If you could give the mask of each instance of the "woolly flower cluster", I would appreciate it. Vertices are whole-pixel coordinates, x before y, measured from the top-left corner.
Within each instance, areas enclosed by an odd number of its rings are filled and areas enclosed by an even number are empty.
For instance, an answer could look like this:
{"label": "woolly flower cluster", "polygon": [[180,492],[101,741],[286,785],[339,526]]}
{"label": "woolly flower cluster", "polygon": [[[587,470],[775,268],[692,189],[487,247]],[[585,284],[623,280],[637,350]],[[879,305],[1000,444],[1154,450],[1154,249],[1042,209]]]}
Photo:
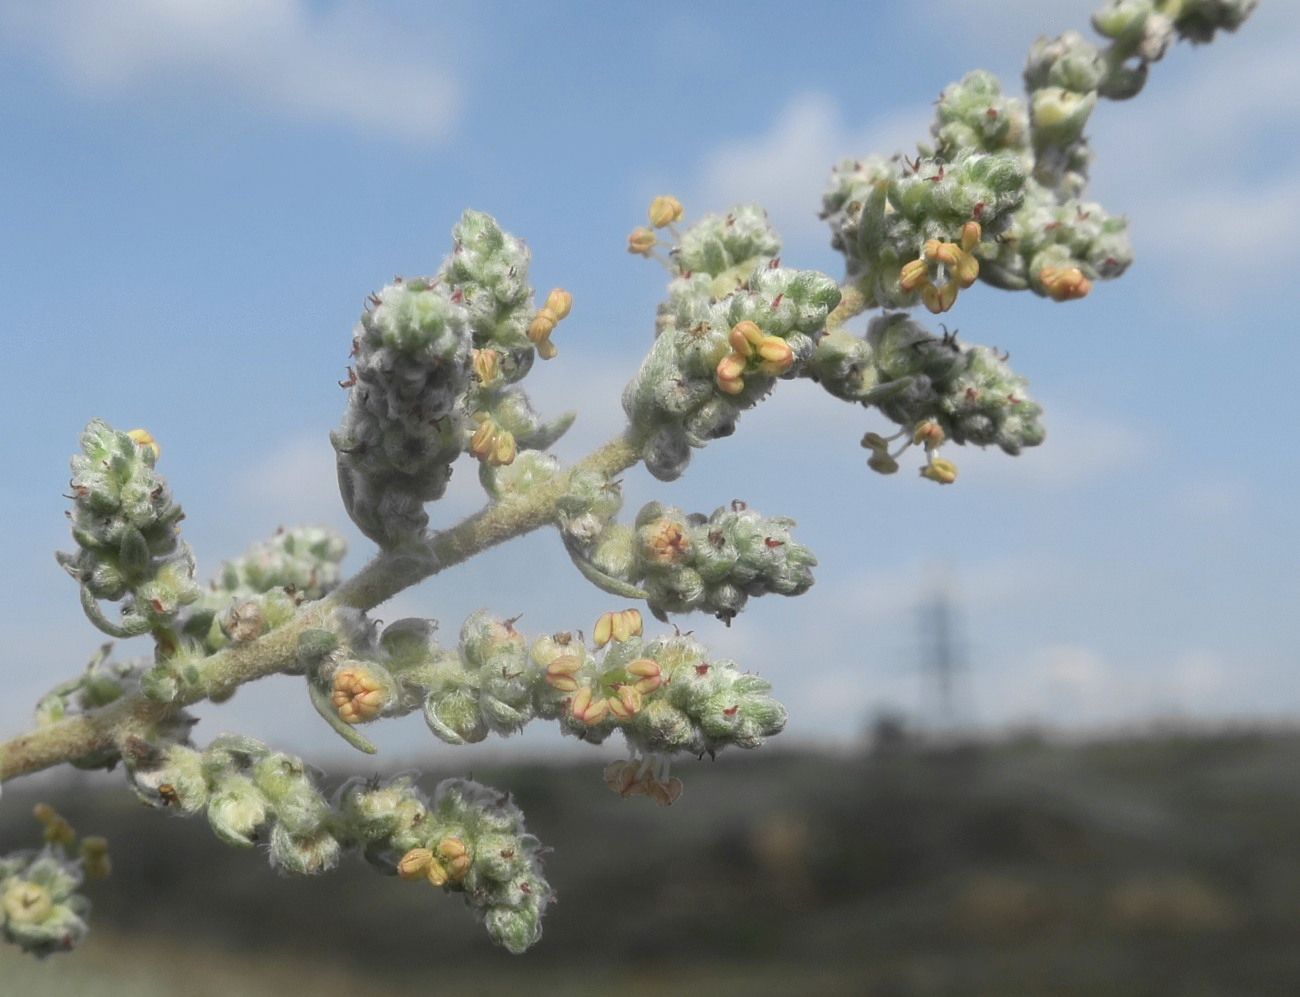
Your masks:
{"label": "woolly flower cluster", "polygon": [[[984,242],[991,245],[1023,200],[1026,170],[1022,155],[1014,151],[980,151],[976,148],[944,146],[945,154],[887,160],[876,157],[842,163],[833,170],[821,213],[832,229],[832,246],[845,256],[847,280],[863,294],[866,307],[910,307],[922,302],[935,314],[952,308],[960,288],[969,287],[980,272],[974,262]],[[975,139],[949,125],[943,134]]]}
{"label": "woolly flower cluster", "polygon": [[787,715],[762,678],[742,673],[732,662],[707,659],[703,648],[686,635],[644,641],[639,612],[628,610],[597,622],[594,649],[570,632],[542,637],[531,643],[509,622],[478,611],[465,620],[456,649],[439,648],[431,621],[411,619],[394,622],[374,640],[372,626],[360,620],[333,650],[322,643],[307,670],[315,704],[332,726],[356,745],[366,748],[354,726],[421,710],[433,734],[455,746],[483,740],[488,734],[511,735],[535,718],[557,721],[562,732],[596,744],[620,730],[634,753],[662,755],[715,752],[728,745],[751,748],[782,729]]}
{"label": "woolly flower cluster", "polygon": [[332,530],[315,526],[279,531],[269,540],[253,546],[240,557],[225,563],[184,621],[183,632],[199,641],[208,653],[232,643],[242,643],[256,638],[289,620],[299,605],[322,598],[340,584],[340,563],[347,549],[343,538]]}
{"label": "woolly flower cluster", "polygon": [[728,622],[742,610],[750,597],[774,593],[789,596],[803,594],[812,584],[816,557],[791,537],[792,520],[781,517],[764,517],[738,500],[707,515],[683,513],[680,509],[654,502],[643,507],[632,526],[611,523],[583,544],[575,538],[569,544],[570,553],[589,580],[615,594],[643,594],[653,615],[662,620],[669,613],[704,611]]}
{"label": "woolly flower cluster", "polygon": [[82,862],[68,857],[62,848],[51,843],[38,851],[22,851],[0,856],[0,927],[6,940],[20,946],[24,951],[41,956],[74,948],[86,935],[90,902],[78,892],[83,882]]}
{"label": "woolly flower cluster", "polygon": [[739,415],[767,395],[777,378],[797,377],[811,355],[829,313],[838,303],[841,295],[833,279],[816,272],[782,268],[775,256],[780,243],[761,209],[743,204],[724,216],[708,216],[687,230],[670,256],[673,273],[666,300],[659,308],[654,346],[623,394],[623,406],[633,426],[648,436],[642,452],[649,472],[664,481],[681,476],[690,460],[690,449],[734,433]]}
{"label": "woolly flower cluster", "polygon": [[349,782],[330,800],[301,760],[272,750],[251,738],[224,736],[201,751],[181,742],[151,744],[138,739],[128,746],[128,773],[137,795],[148,804],[190,814],[204,812],[216,836],[237,848],[266,843],[272,866],[290,874],[315,875],[335,866],[344,850],[355,848],[381,871],[424,880],[448,892],[461,893],[497,943],[521,953],[541,936],[541,916],[552,895],[541,873],[539,842],[524,830],[522,815],[506,795],[463,779],[441,782],[430,800],[409,780]]}
{"label": "woolly flower cluster", "polygon": [[6,940],[39,957],[71,950],[85,938],[90,902],[79,891],[86,879],[98,879],[108,875],[111,867],[106,840],[100,837],[84,837],[78,842],[76,833],[68,822],[47,804],[36,804],[32,814],[44,827],[44,844],[40,849],[24,850],[0,856],[0,930]]}
{"label": "woolly flower cluster", "polygon": [[[81,436],[81,453],[72,458],[72,534],[79,547],[77,554],[60,553],[57,560],[81,586],[82,605],[91,621],[101,630],[114,637],[127,637],[154,632],[164,643],[182,608],[199,597],[191,551],[179,538],[180,507],[173,502],[167,484],[154,468],[160,448],[146,431],[118,432],[99,420],[93,420]],[[98,600],[123,601],[120,621],[109,621],[98,606]]]}
{"label": "woolly flower cluster", "polygon": [[553,357],[549,336],[556,323],[569,313],[570,301],[565,291],[553,290],[541,308],[534,308],[528,279],[529,251],[522,241],[504,232],[490,215],[467,211],[453,231],[454,249],[435,276],[395,281],[370,297],[368,307],[354,333],[349,403],[340,426],[332,435],[344,504],[361,531],[380,544],[391,545],[419,535],[429,521],[423,505],[444,495],[455,459],[467,450],[481,461],[499,465],[510,464],[520,446],[547,447],[569,424],[543,426],[515,384],[531,370],[535,350]]}
{"label": "woolly flower cluster", "polygon": [[809,374],[834,396],[878,409],[902,428],[888,438],[869,432],[862,443],[874,453],[869,465],[881,474],[898,470],[897,456],[916,443],[922,445],[928,457],[921,475],[946,485],[956,478],[956,466],[938,456],[938,448],[949,439],[956,444],[995,445],[1012,456],[1043,441],[1042,409],[1027,393],[1025,380],[1007,367],[1005,358],[992,349],[957,342],[955,333],[935,337],[903,313],[888,313],[871,320],[864,338],[839,330],[822,341]]}

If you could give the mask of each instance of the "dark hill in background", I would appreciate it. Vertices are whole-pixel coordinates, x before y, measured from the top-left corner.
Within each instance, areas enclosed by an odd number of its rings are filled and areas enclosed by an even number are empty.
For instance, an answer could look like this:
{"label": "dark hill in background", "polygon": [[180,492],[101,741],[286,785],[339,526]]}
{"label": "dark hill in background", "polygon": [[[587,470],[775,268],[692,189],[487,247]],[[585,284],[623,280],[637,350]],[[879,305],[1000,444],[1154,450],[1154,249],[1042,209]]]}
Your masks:
{"label": "dark hill in background", "polygon": [[89,890],[95,902],[90,940],[82,951],[37,965],[7,946],[0,954],[0,993],[90,995],[356,993],[624,993],[964,995],[1294,995],[1300,992],[1300,733],[1174,733],[1069,745],[1034,740],[937,748],[905,743],[854,757],[771,751],[675,767],[688,787],[678,804],[663,811],[644,799],[620,800],[602,785],[598,766],[474,768],[474,777],[514,793],[536,835],[553,848],[546,869],[558,895],[539,946],[518,959],[495,949],[455,897],[378,875],[354,857],[334,874],[311,880],[282,879],[259,856],[219,846],[202,819],[181,819],[143,809],[113,777],[97,776],[36,791],[17,783],[0,800],[0,842],[6,850],[29,842],[37,826],[27,817],[38,796],[54,804],[80,831],[110,838],[115,875]]}

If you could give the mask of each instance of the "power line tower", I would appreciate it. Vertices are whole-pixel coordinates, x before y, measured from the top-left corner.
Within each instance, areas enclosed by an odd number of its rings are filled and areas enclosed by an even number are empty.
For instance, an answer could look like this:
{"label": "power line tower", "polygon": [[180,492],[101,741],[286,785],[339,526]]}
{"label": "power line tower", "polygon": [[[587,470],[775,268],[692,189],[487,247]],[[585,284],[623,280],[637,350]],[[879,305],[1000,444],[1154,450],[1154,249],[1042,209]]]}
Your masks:
{"label": "power line tower", "polygon": [[921,602],[918,613],[921,652],[919,664],[922,686],[922,722],[935,733],[951,735],[971,726],[973,720],[968,691],[961,677],[968,672],[966,646],[960,635],[957,609],[948,578],[944,575],[938,576]]}

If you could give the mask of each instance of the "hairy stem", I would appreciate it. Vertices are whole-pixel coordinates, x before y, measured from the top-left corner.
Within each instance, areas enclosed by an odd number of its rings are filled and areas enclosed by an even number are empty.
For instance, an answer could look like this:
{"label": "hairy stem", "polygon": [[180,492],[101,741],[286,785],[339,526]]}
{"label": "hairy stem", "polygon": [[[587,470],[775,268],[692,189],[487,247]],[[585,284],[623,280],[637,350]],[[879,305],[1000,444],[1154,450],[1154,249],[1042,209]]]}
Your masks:
{"label": "hairy stem", "polygon": [[[368,565],[324,599],[305,605],[292,620],[251,643],[226,648],[208,657],[201,668],[203,684],[174,703],[160,703],[137,693],[90,713],[69,717],[0,743],[0,782],[58,765],[115,753],[125,737],[145,731],[185,706],[210,698],[224,699],[241,685],[282,671],[296,664],[298,640],[303,631],[325,625],[332,610],[341,605],[367,611],[407,588],[486,549],[551,523],[568,477],[562,474],[555,482],[522,499],[496,503],[445,530],[433,534],[420,543],[381,552]],[[593,470],[611,477],[635,465],[640,460],[640,440],[626,434],[613,439],[580,461],[572,470]]]}

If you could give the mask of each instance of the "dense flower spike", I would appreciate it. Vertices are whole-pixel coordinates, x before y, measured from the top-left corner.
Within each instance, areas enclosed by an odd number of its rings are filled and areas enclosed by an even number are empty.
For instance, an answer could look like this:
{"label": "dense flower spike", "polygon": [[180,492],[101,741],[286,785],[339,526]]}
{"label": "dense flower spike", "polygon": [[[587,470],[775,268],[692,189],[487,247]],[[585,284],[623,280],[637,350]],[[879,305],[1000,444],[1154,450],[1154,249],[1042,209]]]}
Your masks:
{"label": "dense flower spike", "polygon": [[467,780],[451,779],[440,784],[430,800],[405,777],[385,783],[357,780],[344,785],[333,803],[322,794],[313,775],[299,759],[277,752],[250,738],[224,736],[201,751],[184,742],[138,746],[129,761],[129,776],[138,795],[151,805],[191,814],[205,811],[218,838],[239,848],[268,842],[270,863],[285,872],[309,876],[332,869],[346,849],[357,849],[382,870],[409,878],[420,876],[449,891],[462,893],[497,943],[517,954],[536,942],[541,933],[541,917],[552,895],[542,875],[539,842],[525,831],[522,815],[506,795]]}
{"label": "dense flower spike", "polygon": [[833,281],[821,273],[781,268],[775,257],[780,244],[761,210],[741,205],[725,216],[709,216],[685,231],[672,257],[677,275],[669,286],[669,297],[659,308],[655,345],[623,395],[623,405],[634,428],[648,438],[642,451],[648,470],[662,480],[675,480],[689,463],[690,449],[733,433],[740,413],[762,399],[772,389],[775,378],[796,376],[811,353],[841,295]]}
{"label": "dense flower spike", "polygon": [[[938,307],[942,297],[936,285],[952,287],[946,296],[955,300],[957,286],[970,286],[966,275],[972,263],[959,264],[982,243],[994,241],[1023,200],[1026,177],[1025,159],[1016,149],[987,152],[961,147],[948,158],[935,157],[887,161],[876,158],[842,163],[833,171],[830,186],[823,199],[823,216],[832,228],[832,246],[844,254],[847,266],[846,280],[864,295],[865,306],[907,307],[924,300],[933,312],[946,310],[951,300]],[[930,267],[943,265],[955,270],[954,279],[931,280]],[[961,246],[962,258],[940,259],[936,246]],[[911,264],[918,259],[926,265],[920,269]],[[923,289],[936,287],[928,296]]]}
{"label": "dense flower spike", "polygon": [[[907,448],[919,443],[927,454],[922,476],[948,485],[956,478],[956,466],[936,454],[939,445],[948,439],[957,444],[994,445],[1011,455],[1042,442],[1041,408],[1027,394],[1024,379],[1013,373],[994,349],[959,343],[955,333],[935,337],[902,313],[888,313],[872,320],[862,340],[841,332],[823,341],[809,373],[835,396],[878,409],[902,428],[890,438],[869,432],[862,445],[873,453],[868,465],[879,473],[890,474],[898,470],[897,457]],[[901,440],[892,452],[890,445]]]}
{"label": "dense flower spike", "polygon": [[[99,420],[92,421],[81,436],[82,453],[72,458],[72,534],[80,550],[75,554],[60,553],[57,560],[81,586],[83,607],[92,623],[109,635],[123,638],[152,632],[162,657],[177,651],[176,625],[183,608],[200,597],[194,578],[194,559],[188,546],[178,538],[182,509],[173,502],[166,481],[153,469],[160,449],[145,431],[118,432]],[[120,621],[109,621],[99,607],[99,600],[123,601]]]}
{"label": "dense flower spike", "polygon": [[[540,637],[530,643],[510,622],[479,610],[464,622],[456,649],[442,649],[435,639],[436,625],[424,619],[399,620],[380,632],[360,615],[343,627],[339,645],[306,666],[314,701],[334,729],[363,750],[370,750],[354,731],[341,728],[422,710],[432,733],[454,746],[479,741],[491,733],[510,736],[535,718],[557,721],[564,732],[598,744],[618,728],[634,752],[650,755],[715,752],[730,744],[751,749],[784,727],[785,709],[768,695],[770,685],[756,676],[743,674],[730,661],[706,660],[703,648],[687,636],[646,640],[639,612],[629,608],[602,615],[595,627],[591,649],[572,632]],[[734,614],[749,593],[803,590],[811,583],[811,556],[788,538],[788,521],[763,519],[738,505],[707,520],[689,521],[674,510],[656,506],[640,523],[643,533],[673,523],[673,517],[709,548],[689,555],[710,580],[709,594],[722,614]],[[180,807],[190,812],[208,803],[209,791],[200,787],[202,770],[172,748],[163,779]],[[647,540],[646,562],[660,558],[649,577],[671,579],[689,566],[667,564],[675,555]],[[708,540],[712,532],[723,535],[721,547]]]}
{"label": "dense flower spike", "polygon": [[[673,507],[651,502],[640,511],[632,528],[609,522],[601,532],[586,538],[568,537],[568,551],[593,583],[615,594],[640,593],[656,617],[662,620],[669,613],[704,611],[728,622],[740,612],[750,597],[773,593],[791,596],[805,593],[813,581],[811,569],[818,562],[809,550],[791,538],[792,519],[763,517],[740,501],[714,511],[712,515],[686,514]],[[598,624],[595,634],[597,646],[602,646],[604,629]]]}
{"label": "dense flower spike", "polygon": [[255,639],[289,620],[299,605],[322,598],[340,584],[340,563],[347,549],[343,538],[333,531],[315,526],[279,531],[270,540],[254,545],[240,557],[223,564],[205,592],[190,608],[182,626],[185,634],[202,642],[204,648],[212,652],[232,642],[240,643]]}
{"label": "dense flower spike", "polygon": [[[455,460],[467,449],[482,461],[509,464],[520,447],[549,447],[572,419],[544,426],[531,411],[520,389],[508,387],[527,375],[535,354],[554,356],[548,335],[571,308],[571,296],[556,288],[541,309],[534,309],[528,278],[529,253],[522,241],[504,232],[490,216],[468,210],[453,231],[454,249],[435,276],[395,281],[371,297],[354,337],[348,409],[332,438],[338,457],[340,489],[349,514],[367,536],[386,547],[417,537],[429,522],[423,505],[443,495]],[[511,422],[527,423],[522,433]]]}
{"label": "dense flower spike", "polygon": [[358,527],[372,540],[387,545],[419,533],[427,523],[424,503],[441,497],[451,476],[451,465],[465,447],[465,417],[462,400],[472,381],[471,352],[474,338],[469,309],[449,284],[428,279],[399,280],[376,293],[354,334],[354,379],[342,425],[331,437],[338,455],[339,480],[345,506]]}

